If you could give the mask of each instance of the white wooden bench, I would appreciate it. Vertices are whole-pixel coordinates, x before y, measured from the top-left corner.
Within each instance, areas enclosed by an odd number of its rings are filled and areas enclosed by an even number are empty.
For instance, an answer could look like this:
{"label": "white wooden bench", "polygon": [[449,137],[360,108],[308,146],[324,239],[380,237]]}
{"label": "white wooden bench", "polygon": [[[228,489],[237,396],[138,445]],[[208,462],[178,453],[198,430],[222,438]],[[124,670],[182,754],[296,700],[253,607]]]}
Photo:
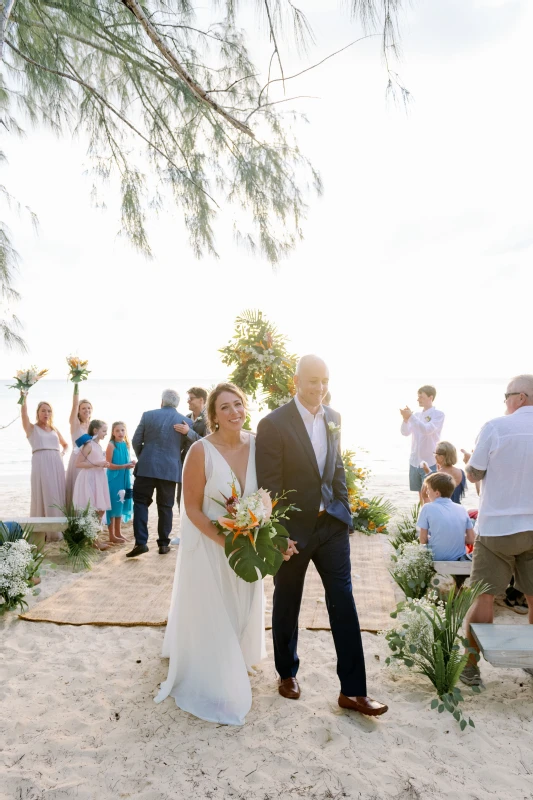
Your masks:
{"label": "white wooden bench", "polygon": [[46,533],[50,533],[63,532],[67,525],[67,517],[10,517],[4,522],[18,522],[21,526],[28,525],[32,526],[33,530],[30,540],[38,546],[44,545]]}
{"label": "white wooden bench", "polygon": [[472,623],[470,629],[484,657],[488,662],[497,667],[522,668],[533,668],[533,624],[520,624],[512,625]]}
{"label": "white wooden bench", "polygon": [[444,575],[450,575],[454,576],[456,575],[467,576],[471,574],[472,565],[472,561],[434,561],[433,564],[437,573]]}

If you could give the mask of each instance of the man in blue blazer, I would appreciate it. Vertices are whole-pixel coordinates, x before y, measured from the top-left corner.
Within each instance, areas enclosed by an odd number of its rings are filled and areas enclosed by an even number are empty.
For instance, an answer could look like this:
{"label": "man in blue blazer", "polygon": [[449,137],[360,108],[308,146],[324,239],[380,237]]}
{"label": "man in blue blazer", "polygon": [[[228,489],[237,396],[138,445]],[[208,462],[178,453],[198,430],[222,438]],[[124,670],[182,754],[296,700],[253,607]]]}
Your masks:
{"label": "man in blue blazer", "polygon": [[193,422],[176,410],[180,399],[178,393],[168,388],[162,395],[161,409],[144,412],[132,440],[132,445],[138,459],[134,472],[135,478],[133,489],[134,516],[133,525],[136,545],[126,556],[135,557],[148,551],[148,509],[153,500],[153,494],[155,489],[158,514],[158,545],[160,554],[169,553],[170,536],[172,528],[174,499],[176,495],[176,485],[182,480],[182,467],[181,452],[186,436],[174,430],[174,425],[185,423],[190,426]]}
{"label": "man in blue blazer", "polygon": [[340,448],[340,414],[321,403],[328,390],[329,374],[326,364],[318,357],[308,355],[299,361],[294,380],[297,392],[293,400],[273,411],[259,423],[256,441],[256,461],[258,485],[275,496],[289,490],[296,490],[288,497],[301,511],[293,512],[285,523],[290,535],[289,548],[294,555],[282,565],[275,577],[272,624],[275,664],[280,678],[279,693],[287,699],[298,699],[301,691],[296,678],[299,665],[297,652],[298,620],[307,566],[312,559],[323,582],[332,633],[337,654],[337,671],[340,681],[339,706],[373,716],[386,713],[387,706],[367,697],[364,656],[359,623],[352,590],[349,533],[351,515]]}

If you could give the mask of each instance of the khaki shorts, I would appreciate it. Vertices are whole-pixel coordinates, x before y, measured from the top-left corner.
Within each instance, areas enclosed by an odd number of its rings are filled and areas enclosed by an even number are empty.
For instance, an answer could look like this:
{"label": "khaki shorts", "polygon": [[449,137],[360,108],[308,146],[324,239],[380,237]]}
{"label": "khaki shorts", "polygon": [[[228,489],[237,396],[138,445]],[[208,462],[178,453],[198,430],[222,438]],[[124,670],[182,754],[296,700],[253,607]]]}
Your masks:
{"label": "khaki shorts", "polygon": [[491,587],[488,593],[496,595],[504,593],[509,584],[511,577],[515,576],[515,587],[528,596],[533,596],[533,531],[526,531],[503,536],[476,536],[473,552],[473,559],[470,585],[479,581],[487,584]]}

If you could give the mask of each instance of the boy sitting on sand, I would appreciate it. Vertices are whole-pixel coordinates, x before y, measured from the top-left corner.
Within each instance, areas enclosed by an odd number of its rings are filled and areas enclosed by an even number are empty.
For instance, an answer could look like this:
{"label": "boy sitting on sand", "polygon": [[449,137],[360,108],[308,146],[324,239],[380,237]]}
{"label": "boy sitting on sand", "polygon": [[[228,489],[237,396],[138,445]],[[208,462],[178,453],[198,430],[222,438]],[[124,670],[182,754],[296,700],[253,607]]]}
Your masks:
{"label": "boy sitting on sand", "polygon": [[455,488],[455,482],[448,473],[438,472],[427,476],[424,481],[424,485],[429,501],[422,508],[418,517],[417,526],[420,530],[420,544],[427,544],[432,553],[434,561],[456,561],[468,559],[465,545],[473,543],[475,538],[472,522],[465,507],[452,502],[451,498]]}

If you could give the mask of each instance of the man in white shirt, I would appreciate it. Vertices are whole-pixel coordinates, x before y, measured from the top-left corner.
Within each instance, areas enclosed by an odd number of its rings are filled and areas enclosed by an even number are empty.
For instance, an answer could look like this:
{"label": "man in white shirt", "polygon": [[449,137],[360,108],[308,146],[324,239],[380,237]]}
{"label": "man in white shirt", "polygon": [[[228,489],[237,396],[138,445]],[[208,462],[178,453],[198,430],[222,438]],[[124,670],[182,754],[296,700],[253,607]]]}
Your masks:
{"label": "man in white shirt", "polygon": [[[506,415],[489,421],[482,428],[466,469],[467,478],[472,482],[482,481],[482,486],[470,584],[481,582],[488,585],[488,589],[473,605],[468,618],[467,633],[471,647],[478,648],[469,631],[469,623],[493,623],[494,596],[504,592],[513,576],[517,588],[525,594],[529,609],[529,623],[533,624],[533,375],[519,375],[511,380],[505,393]],[[482,685],[476,657],[472,654],[460,680],[469,685]]]}
{"label": "man in white shirt", "polygon": [[422,487],[426,474],[422,466],[422,462],[426,462],[432,472],[437,470],[435,455],[436,446],[440,439],[445,416],[443,412],[432,406],[436,395],[436,388],[430,385],[424,385],[418,391],[418,403],[422,410],[414,413],[408,406],[400,410],[403,420],[401,427],[401,433],[405,436],[412,435],[412,442],[410,459],[409,482],[411,491],[418,491],[421,503],[423,504]]}

